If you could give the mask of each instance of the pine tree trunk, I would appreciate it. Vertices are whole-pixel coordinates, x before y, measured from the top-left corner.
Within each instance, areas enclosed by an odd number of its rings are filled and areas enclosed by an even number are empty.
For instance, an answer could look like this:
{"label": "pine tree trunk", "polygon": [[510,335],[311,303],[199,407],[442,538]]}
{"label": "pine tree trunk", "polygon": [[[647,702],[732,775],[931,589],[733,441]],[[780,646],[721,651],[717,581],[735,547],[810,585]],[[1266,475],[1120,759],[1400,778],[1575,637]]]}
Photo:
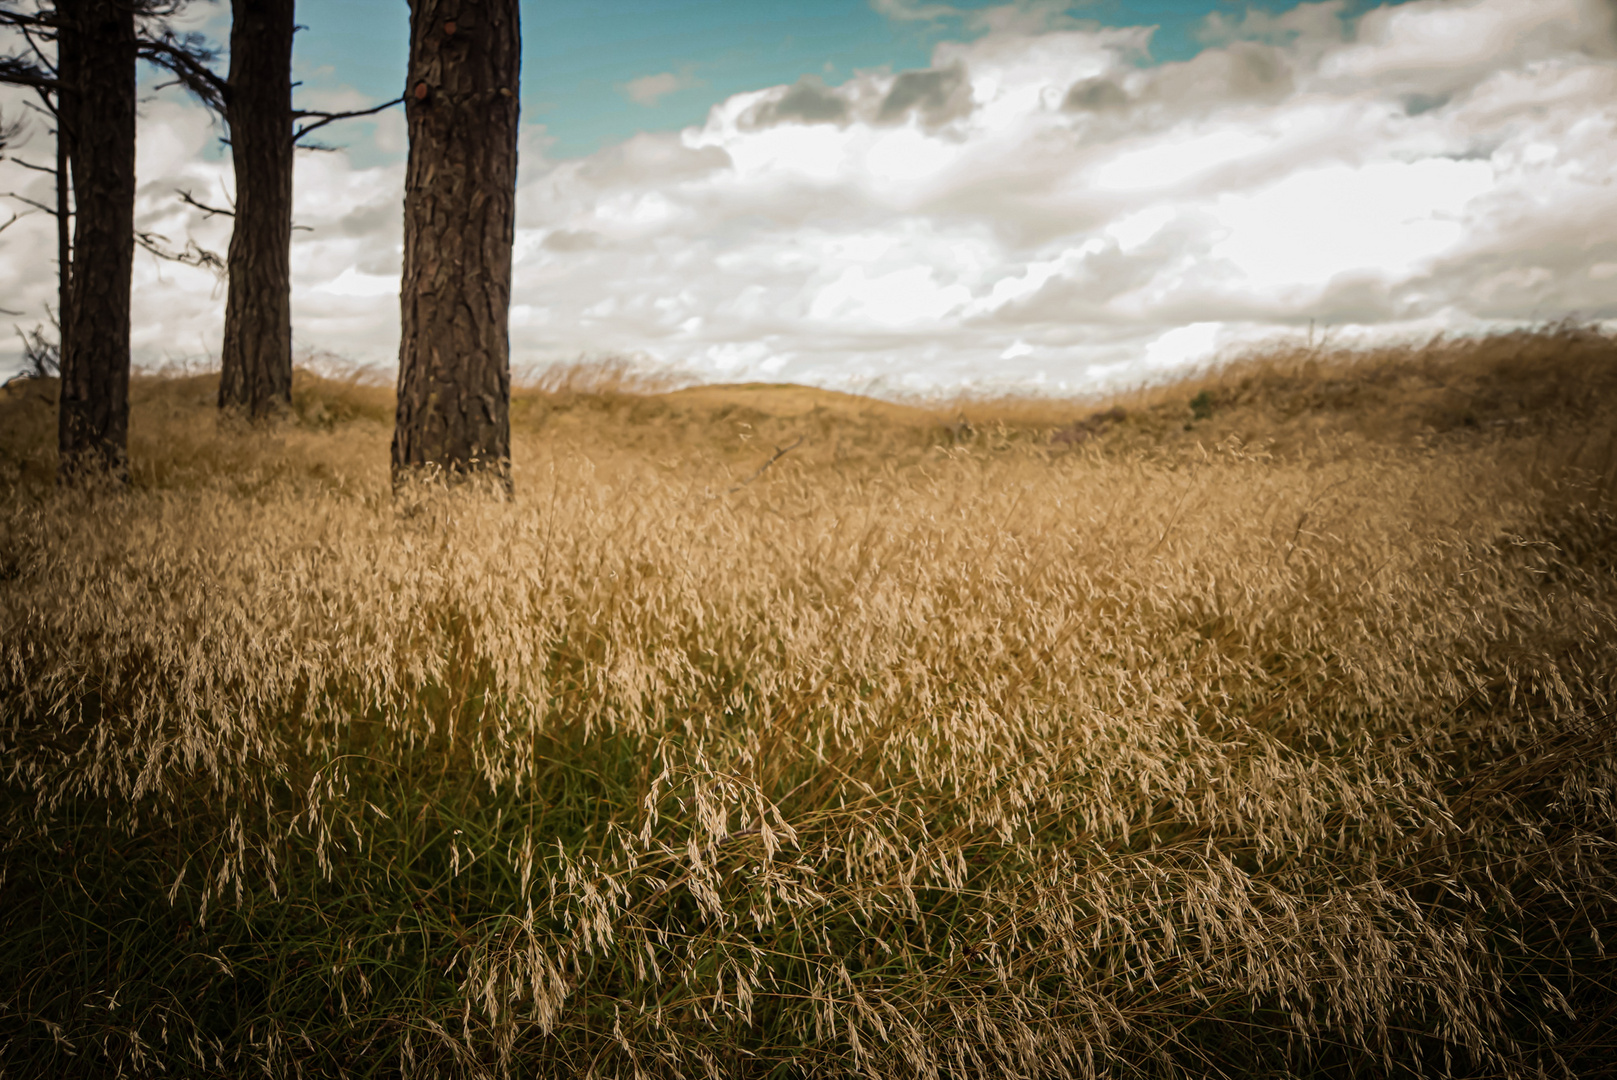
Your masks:
{"label": "pine tree trunk", "polygon": [[136,52],[133,10],[127,0],[59,0],[58,9],[70,29],[60,41],[65,69],[77,73],[77,104],[70,105],[71,159],[76,211],[68,309],[64,314],[59,415],[59,481],[66,483],[102,476],[127,479],[128,388],[130,361],[130,313],[135,182]]}
{"label": "pine tree trunk", "polygon": [[410,147],[406,179],[400,368],[392,459],[395,482],[420,465],[437,465],[452,479],[477,471],[491,471],[509,486],[509,304],[514,227],[520,45],[518,0],[411,0],[411,41],[406,107]]}
{"label": "pine tree trunk", "polygon": [[[71,238],[72,219],[70,189],[72,172],[70,166],[73,123],[69,106],[77,103],[77,95],[58,90],[55,97],[56,119],[56,144],[55,183],[58,260],[58,300],[57,317],[58,339],[58,360],[65,355],[72,259]],[[62,45],[63,36],[71,33],[70,28],[60,27],[58,31],[58,78],[64,85],[72,85],[78,76],[68,66],[76,51],[74,47]]]}
{"label": "pine tree trunk", "polygon": [[240,409],[253,419],[265,418],[290,402],[292,366],[289,245],[291,229],[293,153],[290,65],[294,31],[294,0],[234,0],[227,105],[236,183],[235,223],[228,254],[228,289],[221,358],[220,409]]}

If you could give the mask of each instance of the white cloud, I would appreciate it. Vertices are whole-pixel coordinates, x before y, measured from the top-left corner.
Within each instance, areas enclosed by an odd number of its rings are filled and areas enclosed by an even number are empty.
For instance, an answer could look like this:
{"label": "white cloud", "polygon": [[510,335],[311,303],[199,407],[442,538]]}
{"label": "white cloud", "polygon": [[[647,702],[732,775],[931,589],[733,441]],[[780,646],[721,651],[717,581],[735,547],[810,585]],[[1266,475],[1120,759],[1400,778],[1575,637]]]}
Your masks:
{"label": "white cloud", "polygon": [[1145,208],[1115,222],[1106,228],[1105,233],[1116,241],[1121,251],[1131,253],[1153,239],[1176,216],[1176,210],[1172,206],[1161,205]]}
{"label": "white cloud", "polygon": [[[1564,315],[1617,318],[1617,40],[1608,0],[1416,0],[1348,22],[1336,1],[1208,22],[1206,52],[1187,63],[1140,64],[1150,28],[1098,29],[1060,18],[1054,5],[1023,2],[982,14],[980,37],[939,44],[925,72],[860,71],[837,86],[811,79],[727,97],[698,128],[640,135],[581,160],[549,160],[542,128],[524,131],[513,296],[513,362],[520,368],[587,355],[630,355],[724,379],[774,378],[858,386],[875,379],[911,389],[1044,376],[1050,386],[1148,378],[1238,342],[1320,326],[1340,342]],[[294,299],[298,343],[385,364],[396,355],[402,167],[359,168],[357,154],[300,156],[295,240]],[[159,103],[148,108],[141,144],[141,225],[222,248],[229,226],[175,204],[175,186],[215,198],[230,166],[202,154],[214,133],[192,107]],[[216,347],[221,294],[207,279],[144,259],[136,291],[137,356],[146,362]],[[48,257],[50,223],[36,214],[0,237],[0,283],[11,307],[39,311],[52,294]],[[4,182],[48,198],[36,177],[11,174]],[[912,15],[941,5],[888,4]]]}
{"label": "white cloud", "polygon": [[1214,214],[1225,235],[1209,249],[1213,258],[1229,260],[1252,287],[1268,289],[1322,285],[1337,275],[1360,270],[1388,277],[1408,277],[1454,247],[1463,236],[1466,203],[1492,186],[1495,172],[1488,162],[1436,158],[1410,162],[1380,162],[1357,168],[1341,165],[1295,172],[1273,185],[1248,193],[1223,195],[1215,205]]}
{"label": "white cloud", "polygon": [[1238,129],[1214,130],[1172,143],[1147,137],[1144,148],[1127,151],[1104,162],[1090,175],[1091,183],[1102,189],[1125,191],[1171,187],[1233,162],[1248,160],[1271,145],[1271,140],[1255,132]]}
{"label": "white cloud", "polygon": [[636,78],[622,85],[620,89],[631,101],[644,106],[654,106],[664,97],[684,89],[699,85],[690,73],[665,72]]}
{"label": "white cloud", "polygon": [[933,269],[914,264],[872,277],[863,266],[855,265],[844,270],[836,280],[818,291],[810,305],[809,318],[841,328],[872,326],[893,329],[933,326],[970,300],[970,291],[963,285],[944,286],[935,281]]}
{"label": "white cloud", "polygon": [[400,280],[397,275],[375,274],[362,272],[356,266],[348,266],[338,277],[316,287],[316,292],[335,296],[356,297],[398,296],[400,291]]}
{"label": "white cloud", "polygon": [[1198,322],[1165,332],[1145,346],[1144,364],[1151,369],[1170,370],[1211,357],[1219,341],[1222,324],[1215,322]]}
{"label": "white cloud", "polygon": [[[1344,335],[1475,325],[1494,319],[1617,314],[1617,299],[1600,296],[1605,264],[1617,264],[1617,193],[1604,183],[1617,156],[1617,84],[1599,0],[1543,0],[1569,29],[1554,30],[1536,0],[1413,0],[1391,21],[1346,32],[1336,2],[1226,25],[1210,50],[1189,63],[1138,66],[1148,31],[1020,24],[936,48],[930,77],[902,84],[913,110],[892,118],[900,74],[864,71],[838,86],[802,83],[737,95],[715,106],[705,126],[676,135],[644,136],[646,166],[548,163],[526,197],[524,226],[602,235],[602,245],[519,264],[518,291],[556,307],[547,346],[561,356],[621,350],[728,378],[754,375],[789,351],[781,376],[825,382],[882,377],[921,386],[1049,373],[1053,382],[1148,375],[1233,343],[1319,322]],[[1456,11],[1489,30],[1500,63],[1491,66],[1468,45],[1458,72],[1448,54]],[[603,289],[621,299],[613,319],[583,328],[565,314],[587,310]],[[723,155],[675,177],[649,163],[683,152]],[[679,294],[678,319],[658,317],[657,300]]]}
{"label": "white cloud", "polygon": [[871,0],[871,7],[877,13],[887,18],[897,21],[927,21],[961,14],[960,10],[948,5],[923,3],[916,0]]}
{"label": "white cloud", "polygon": [[1531,3],[1500,3],[1495,0],[1424,0],[1415,4],[1376,8],[1360,19],[1354,44],[1330,53],[1319,66],[1322,78],[1356,84],[1366,81],[1439,91],[1475,82],[1500,69],[1590,53],[1611,55],[1614,8],[1597,0],[1535,0]]}

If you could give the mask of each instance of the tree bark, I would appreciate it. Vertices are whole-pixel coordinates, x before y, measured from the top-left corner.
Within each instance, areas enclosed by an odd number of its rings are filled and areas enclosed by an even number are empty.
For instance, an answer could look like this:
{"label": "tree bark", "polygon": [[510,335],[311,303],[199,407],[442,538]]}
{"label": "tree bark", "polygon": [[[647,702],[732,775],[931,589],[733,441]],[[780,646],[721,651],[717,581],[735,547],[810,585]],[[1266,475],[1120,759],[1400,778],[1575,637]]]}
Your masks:
{"label": "tree bark", "polygon": [[[70,301],[70,284],[72,260],[71,154],[73,123],[70,108],[77,103],[77,95],[59,88],[55,95],[56,143],[56,215],[58,258],[58,361],[67,351],[66,339]],[[59,79],[65,88],[76,83],[77,73],[69,69],[68,62],[75,58],[76,49],[64,43],[64,36],[72,32],[67,26],[58,27],[57,70]]]}
{"label": "tree bark", "polygon": [[405,198],[400,367],[392,463],[395,482],[422,466],[439,466],[452,481],[474,472],[492,472],[509,488],[509,305],[514,227],[520,45],[518,0],[411,0],[411,44],[406,103],[409,149]]}
{"label": "tree bark", "polygon": [[58,0],[66,32],[60,42],[62,66],[75,75],[76,91],[61,95],[68,105],[73,191],[76,211],[68,309],[64,312],[59,415],[59,483],[105,476],[127,480],[128,389],[130,362],[130,314],[135,182],[136,52],[133,6],[126,0]]}
{"label": "tree bark", "polygon": [[236,181],[235,220],[228,255],[228,288],[221,358],[220,409],[240,409],[253,419],[262,419],[290,403],[292,367],[289,252],[292,214],[293,143],[290,66],[294,32],[294,0],[233,0],[227,109]]}

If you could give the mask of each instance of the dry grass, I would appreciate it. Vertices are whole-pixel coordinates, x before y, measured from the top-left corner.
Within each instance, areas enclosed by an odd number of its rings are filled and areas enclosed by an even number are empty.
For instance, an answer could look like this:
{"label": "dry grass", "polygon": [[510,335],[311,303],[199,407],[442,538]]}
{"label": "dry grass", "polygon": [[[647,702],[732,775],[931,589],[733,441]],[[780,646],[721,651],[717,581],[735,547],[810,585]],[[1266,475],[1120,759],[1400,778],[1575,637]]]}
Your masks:
{"label": "dry grass", "polygon": [[1617,661],[1617,341],[1563,329],[1370,356],[1255,359],[1200,384],[1143,391],[1081,440],[1055,436],[1114,403],[957,403],[945,412],[792,389],[529,388],[517,397],[514,502],[432,490],[388,495],[386,388],[299,377],[295,419],[268,433],[218,428],[205,378],[138,382],[132,440],[134,491],[84,496],[49,491],[48,385],[13,387],[0,409],[0,686],[5,836],[0,942],[0,1070],[6,1075],[1029,1076],[1598,1075],[1617,1054],[1617,852],[1612,698]]}

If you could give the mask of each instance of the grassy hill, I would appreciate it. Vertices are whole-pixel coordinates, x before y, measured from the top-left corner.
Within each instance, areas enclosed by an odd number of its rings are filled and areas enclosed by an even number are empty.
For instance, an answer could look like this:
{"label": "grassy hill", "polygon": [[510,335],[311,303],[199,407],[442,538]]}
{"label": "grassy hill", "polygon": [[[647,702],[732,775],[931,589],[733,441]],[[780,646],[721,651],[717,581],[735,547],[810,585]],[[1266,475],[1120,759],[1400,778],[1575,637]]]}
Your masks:
{"label": "grassy hill", "polygon": [[263,431],[216,421],[210,377],[137,378],[132,390],[130,492],[55,494],[53,384],[12,383],[0,401],[0,1075],[1021,1076],[1600,1076],[1617,1060],[1617,721],[1617,340],[1561,327],[1417,348],[1254,356],[1205,377],[1101,400],[882,401],[795,386],[648,387],[619,369],[575,370],[514,395],[514,500],[388,485],[388,388],[298,373],[291,416]]}

